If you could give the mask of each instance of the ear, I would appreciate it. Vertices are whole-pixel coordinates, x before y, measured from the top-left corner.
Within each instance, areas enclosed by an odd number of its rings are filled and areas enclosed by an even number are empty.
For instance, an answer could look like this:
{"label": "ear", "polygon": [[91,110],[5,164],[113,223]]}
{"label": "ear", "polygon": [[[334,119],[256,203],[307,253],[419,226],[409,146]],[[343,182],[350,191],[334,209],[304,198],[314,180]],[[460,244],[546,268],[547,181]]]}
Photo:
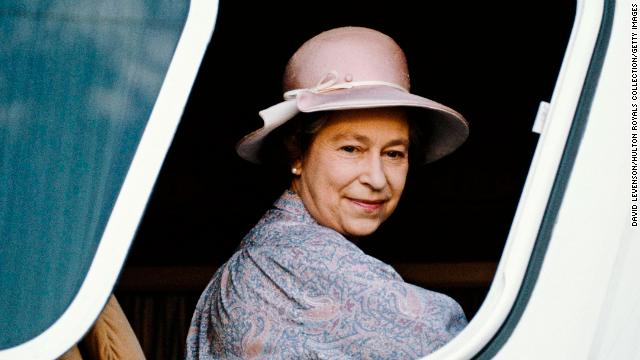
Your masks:
{"label": "ear", "polygon": [[292,163],[291,171],[294,176],[300,176],[302,172],[302,160],[300,159],[296,160]]}

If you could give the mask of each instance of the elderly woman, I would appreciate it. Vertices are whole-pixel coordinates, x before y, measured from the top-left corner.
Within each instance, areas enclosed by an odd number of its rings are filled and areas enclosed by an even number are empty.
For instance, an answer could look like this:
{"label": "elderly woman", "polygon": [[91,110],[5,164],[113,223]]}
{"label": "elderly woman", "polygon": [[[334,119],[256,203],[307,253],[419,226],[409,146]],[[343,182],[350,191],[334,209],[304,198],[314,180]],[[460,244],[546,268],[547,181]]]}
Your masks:
{"label": "elderly woman", "polygon": [[452,151],[466,139],[468,128],[462,116],[448,107],[409,93],[409,76],[403,51],[391,38],[374,30],[356,27],[345,27],[324,32],[306,42],[290,59],[284,75],[285,101],[260,112],[266,125],[241,140],[237,149],[240,156],[252,162],[284,162],[291,171],[291,185],[243,240],[235,254],[216,273],[199,300],[188,336],[186,353],[187,359],[346,359],[413,359],[432,352],[446,343],[465,327],[466,319],[459,305],[449,297],[407,283],[388,265],[363,253],[354,243],[356,239],[373,233],[394,211],[402,194],[409,167],[438,159]]}

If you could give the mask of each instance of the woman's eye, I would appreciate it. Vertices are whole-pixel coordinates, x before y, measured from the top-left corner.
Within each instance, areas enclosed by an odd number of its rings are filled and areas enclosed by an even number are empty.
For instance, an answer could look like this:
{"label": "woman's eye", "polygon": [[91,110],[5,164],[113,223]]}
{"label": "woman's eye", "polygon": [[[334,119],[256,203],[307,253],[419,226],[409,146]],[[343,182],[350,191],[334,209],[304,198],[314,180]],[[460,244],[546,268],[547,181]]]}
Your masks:
{"label": "woman's eye", "polygon": [[357,151],[357,148],[354,146],[344,146],[340,148],[341,150],[349,153],[353,153]]}
{"label": "woman's eye", "polygon": [[393,159],[403,158],[405,157],[405,153],[401,151],[389,151],[385,154],[389,157]]}

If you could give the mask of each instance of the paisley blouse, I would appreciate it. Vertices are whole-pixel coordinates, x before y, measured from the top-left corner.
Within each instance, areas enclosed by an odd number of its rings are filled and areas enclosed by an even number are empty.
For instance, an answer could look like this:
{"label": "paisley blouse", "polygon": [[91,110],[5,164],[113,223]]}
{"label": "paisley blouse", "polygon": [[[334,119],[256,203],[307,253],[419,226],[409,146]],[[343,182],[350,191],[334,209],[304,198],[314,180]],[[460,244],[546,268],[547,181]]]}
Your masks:
{"label": "paisley blouse", "polygon": [[214,275],[197,304],[187,338],[186,359],[414,359],[432,352],[453,338],[467,323],[461,307],[449,297],[406,283],[392,267],[364,253],[355,245],[338,232],[318,224],[307,211],[298,195],[287,190],[242,241],[236,253]]}

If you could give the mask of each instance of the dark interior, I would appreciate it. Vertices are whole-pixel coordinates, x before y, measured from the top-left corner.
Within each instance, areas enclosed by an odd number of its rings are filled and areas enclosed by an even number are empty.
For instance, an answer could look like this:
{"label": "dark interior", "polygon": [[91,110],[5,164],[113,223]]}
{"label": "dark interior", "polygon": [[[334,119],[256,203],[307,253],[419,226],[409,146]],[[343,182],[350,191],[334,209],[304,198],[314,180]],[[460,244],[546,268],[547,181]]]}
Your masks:
{"label": "dark interior", "polygon": [[216,27],[170,150],[168,154],[115,291],[149,358],[181,358],[184,338],[196,300],[216,268],[232,254],[239,241],[283,190],[269,169],[243,162],[235,153],[234,145],[243,135],[262,126],[257,112],[282,100],[280,80],[287,60],[304,41],[327,28],[350,25],[371,27],[392,36],[406,52],[411,74],[412,92],[450,106],[465,116],[471,126],[469,140],[450,156],[431,164],[412,170],[403,198],[395,214],[372,236],[358,244],[367,253],[395,267],[407,281],[452,295],[463,307],[469,319],[474,315],[484,298],[507,237],[538,137],[531,129],[540,101],[550,101],[572,25],[576,5],[570,0],[545,0],[534,3],[505,1],[493,2],[392,2],[350,1],[297,2],[287,1],[246,3],[222,0],[220,5]]}

